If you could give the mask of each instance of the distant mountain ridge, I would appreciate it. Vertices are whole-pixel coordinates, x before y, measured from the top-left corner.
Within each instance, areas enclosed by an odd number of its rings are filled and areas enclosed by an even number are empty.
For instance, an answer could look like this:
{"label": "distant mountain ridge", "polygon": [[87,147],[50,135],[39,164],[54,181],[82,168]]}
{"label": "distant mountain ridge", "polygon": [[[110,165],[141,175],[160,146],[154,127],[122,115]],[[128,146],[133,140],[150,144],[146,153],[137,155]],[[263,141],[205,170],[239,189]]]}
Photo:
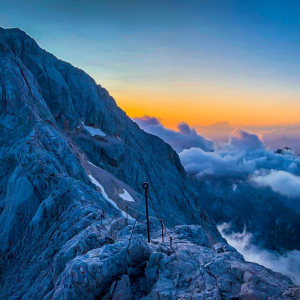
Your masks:
{"label": "distant mountain ridge", "polygon": [[287,147],[291,148],[295,153],[297,156],[300,152],[300,139],[290,138],[286,137],[282,137],[284,138],[280,138],[273,140],[267,140],[265,143],[266,145],[272,149],[275,149]]}

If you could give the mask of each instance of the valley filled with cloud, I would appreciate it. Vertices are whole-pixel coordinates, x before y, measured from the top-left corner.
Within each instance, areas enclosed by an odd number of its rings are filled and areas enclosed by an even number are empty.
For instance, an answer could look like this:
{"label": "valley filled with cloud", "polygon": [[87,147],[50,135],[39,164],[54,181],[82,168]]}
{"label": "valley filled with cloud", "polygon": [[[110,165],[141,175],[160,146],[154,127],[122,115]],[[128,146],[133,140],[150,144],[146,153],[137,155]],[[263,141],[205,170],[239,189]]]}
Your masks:
{"label": "valley filled with cloud", "polygon": [[[293,231],[299,214],[300,194],[300,158],[289,143],[276,142],[282,135],[297,141],[299,130],[299,124],[289,124],[272,127],[242,129],[233,127],[227,122],[218,123],[211,126],[194,128],[183,122],[178,125],[177,131],[166,128],[158,118],[147,116],[133,119],[143,129],[147,132],[158,136],[171,145],[178,153],[188,175],[194,183],[195,189],[202,200],[198,204],[208,210],[211,217],[219,224],[218,229],[231,245],[244,255],[246,260],[258,263],[289,276],[299,285],[300,279],[299,267],[300,261],[300,252],[295,249],[295,244],[288,242],[296,239],[297,234]],[[255,213],[248,213],[249,217],[247,219],[247,207],[255,207],[263,215],[255,217]],[[205,137],[197,132],[206,132]],[[242,209],[246,211],[246,215],[241,213]],[[273,147],[269,147],[272,140]],[[273,241],[276,236],[278,241]],[[296,144],[296,150],[300,144]],[[281,216],[278,212],[284,212]]]}

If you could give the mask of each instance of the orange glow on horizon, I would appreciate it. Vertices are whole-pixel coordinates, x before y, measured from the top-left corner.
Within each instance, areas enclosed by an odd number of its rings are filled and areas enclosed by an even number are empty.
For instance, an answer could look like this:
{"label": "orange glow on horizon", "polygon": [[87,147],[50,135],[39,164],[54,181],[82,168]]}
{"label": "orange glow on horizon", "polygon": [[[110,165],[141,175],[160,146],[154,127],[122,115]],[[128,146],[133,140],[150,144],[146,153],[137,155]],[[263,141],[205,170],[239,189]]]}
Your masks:
{"label": "orange glow on horizon", "polygon": [[285,97],[282,95],[265,95],[235,93],[231,92],[198,94],[192,93],[177,93],[171,92],[168,94],[151,91],[142,91],[135,88],[131,90],[126,89],[125,91],[111,89],[112,95],[116,100],[118,105],[132,118],[147,115],[160,118],[162,123],[168,128],[177,130],[177,124],[183,121],[192,126],[198,125],[205,126],[218,122],[227,121],[233,126],[259,126],[272,125],[282,123],[291,123],[300,122],[300,102],[296,95],[289,96],[289,102],[293,105],[286,105]]}

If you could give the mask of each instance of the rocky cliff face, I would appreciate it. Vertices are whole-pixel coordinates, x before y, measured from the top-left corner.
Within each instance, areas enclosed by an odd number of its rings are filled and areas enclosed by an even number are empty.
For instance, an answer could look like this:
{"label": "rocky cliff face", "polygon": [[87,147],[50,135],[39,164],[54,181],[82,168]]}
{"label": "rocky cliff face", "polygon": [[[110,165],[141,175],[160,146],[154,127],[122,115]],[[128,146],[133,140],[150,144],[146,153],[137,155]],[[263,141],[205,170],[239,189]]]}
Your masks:
{"label": "rocky cliff face", "polygon": [[[215,226],[202,211],[197,210],[195,197],[188,187],[184,170],[177,155],[171,147],[158,138],[144,132],[118,108],[113,98],[87,74],[41,49],[34,40],[18,29],[0,29],[0,245],[0,299],[101,299],[107,296],[114,281],[120,277],[114,299],[290,299],[299,295],[299,291],[288,278],[257,265],[248,263],[221,238]],[[170,228],[170,233],[174,241],[173,247],[160,241],[160,226],[156,219],[152,221],[152,243],[146,244],[143,216],[137,213],[142,200],[142,184],[145,180],[150,184],[150,195],[161,217]],[[134,227],[135,217],[138,221],[127,252],[128,242]],[[127,223],[122,211],[128,208],[130,217]],[[103,210],[105,214],[104,219],[99,217]],[[142,203],[141,212],[145,209]]]}
{"label": "rocky cliff face", "polygon": [[[120,108],[118,108],[114,100],[105,89],[95,83],[93,79],[81,70],[75,68],[69,64],[59,60],[39,47],[34,40],[19,30],[1,30],[1,36],[3,55],[3,59],[17,74],[21,84],[26,85],[19,88],[19,93],[27,93],[26,97],[30,102],[32,97],[40,100],[36,104],[42,107],[29,107],[33,112],[38,108],[37,114],[42,120],[52,124],[67,139],[69,144],[75,143],[92,163],[108,171],[138,191],[142,191],[142,183],[147,180],[151,186],[153,198],[165,208],[160,214],[164,215],[168,224],[176,223],[175,219],[170,219],[170,214],[164,212],[173,210],[174,206],[179,208],[176,213],[176,217],[185,223],[200,221],[201,216],[197,211],[194,205],[194,197],[187,188],[185,180],[185,173],[177,154],[170,146],[157,137],[148,134],[140,130],[136,123],[132,122]],[[100,137],[92,137],[82,126],[82,121],[86,125],[101,129],[107,135]],[[18,112],[19,106],[15,103],[10,103],[14,108],[14,113]],[[7,103],[5,88],[2,95]],[[15,97],[14,101],[21,101],[26,100]],[[7,78],[13,74],[6,74]],[[18,89],[14,85],[11,89]],[[3,76],[2,81],[7,81]]]}

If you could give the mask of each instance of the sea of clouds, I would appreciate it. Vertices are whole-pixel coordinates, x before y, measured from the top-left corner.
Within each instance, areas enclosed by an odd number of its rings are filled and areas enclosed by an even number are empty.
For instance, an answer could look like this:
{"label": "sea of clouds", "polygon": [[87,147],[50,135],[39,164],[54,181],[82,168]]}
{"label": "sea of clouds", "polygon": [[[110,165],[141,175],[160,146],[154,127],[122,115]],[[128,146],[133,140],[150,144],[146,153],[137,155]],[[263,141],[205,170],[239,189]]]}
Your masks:
{"label": "sea of clouds", "polygon": [[[300,123],[287,123],[283,124],[278,124],[267,126],[249,126],[243,127],[245,130],[253,133],[259,136],[266,146],[272,149],[282,148],[288,146],[292,148],[297,154],[300,153]],[[207,125],[209,126],[203,126],[195,125],[195,128],[199,134],[203,135],[208,138],[212,139],[216,144],[227,142],[232,132],[236,129],[229,122],[225,121]]]}
{"label": "sea of clouds", "polygon": [[227,240],[228,244],[234,247],[238,252],[242,254],[247,261],[257,263],[266,267],[274,271],[279,272],[290,277],[296,285],[300,285],[300,251],[295,250],[291,251],[288,251],[284,254],[279,255],[278,253],[266,250],[261,248],[257,246],[252,243],[252,234],[247,232],[245,227],[243,233],[230,232],[230,223],[224,223],[220,225],[219,224],[218,229],[223,237]]}
{"label": "sea of clouds", "polygon": [[[193,173],[199,178],[206,175],[235,178],[242,178],[247,180],[258,187],[269,187],[275,192],[287,197],[300,197],[300,157],[296,156],[294,152],[289,150],[284,150],[282,154],[278,154],[266,147],[258,135],[237,128],[230,134],[228,143],[217,143],[198,134],[196,130],[183,122],[178,125],[178,132],[165,127],[160,120],[154,117],[144,116],[133,120],[143,129],[147,132],[158,136],[171,145],[179,154],[181,161],[187,172]],[[221,128],[224,126],[220,124]]]}
{"label": "sea of clouds", "polygon": [[[179,154],[182,163],[186,170],[201,179],[208,176],[234,178],[241,180],[245,180],[258,188],[269,188],[273,191],[300,203],[300,158],[292,150],[284,150],[279,154],[265,144],[262,139],[263,134],[256,134],[238,128],[234,129],[226,122],[218,123],[213,126],[213,132],[217,138],[216,142],[197,133],[196,129],[183,122],[178,125],[178,132],[165,127],[160,120],[154,117],[145,116],[133,119],[139,124],[139,126],[147,132],[158,136],[171,145]],[[231,225],[225,223],[217,227],[225,239],[244,256],[246,260],[258,263],[266,267],[289,276],[296,284],[300,284],[300,251],[295,250],[280,254],[263,249],[252,243],[252,235],[245,230],[241,233],[234,233],[229,230]],[[275,128],[262,128],[260,133],[268,134],[276,140],[278,132],[285,133],[290,137],[298,132],[300,124],[291,125]],[[234,183],[233,188],[238,187]],[[228,138],[226,142],[224,136]]]}
{"label": "sea of clouds", "polygon": [[257,135],[249,133],[240,129],[236,129],[231,135],[228,143],[219,145],[214,152],[207,152],[199,148],[186,149],[179,153],[181,161],[187,171],[192,173],[199,177],[206,175],[212,175],[221,177],[240,178],[246,179],[254,185],[264,187],[269,187],[275,192],[290,197],[300,197],[300,164],[300,158],[289,150],[284,150],[282,154],[278,154],[271,150],[267,149]]}

